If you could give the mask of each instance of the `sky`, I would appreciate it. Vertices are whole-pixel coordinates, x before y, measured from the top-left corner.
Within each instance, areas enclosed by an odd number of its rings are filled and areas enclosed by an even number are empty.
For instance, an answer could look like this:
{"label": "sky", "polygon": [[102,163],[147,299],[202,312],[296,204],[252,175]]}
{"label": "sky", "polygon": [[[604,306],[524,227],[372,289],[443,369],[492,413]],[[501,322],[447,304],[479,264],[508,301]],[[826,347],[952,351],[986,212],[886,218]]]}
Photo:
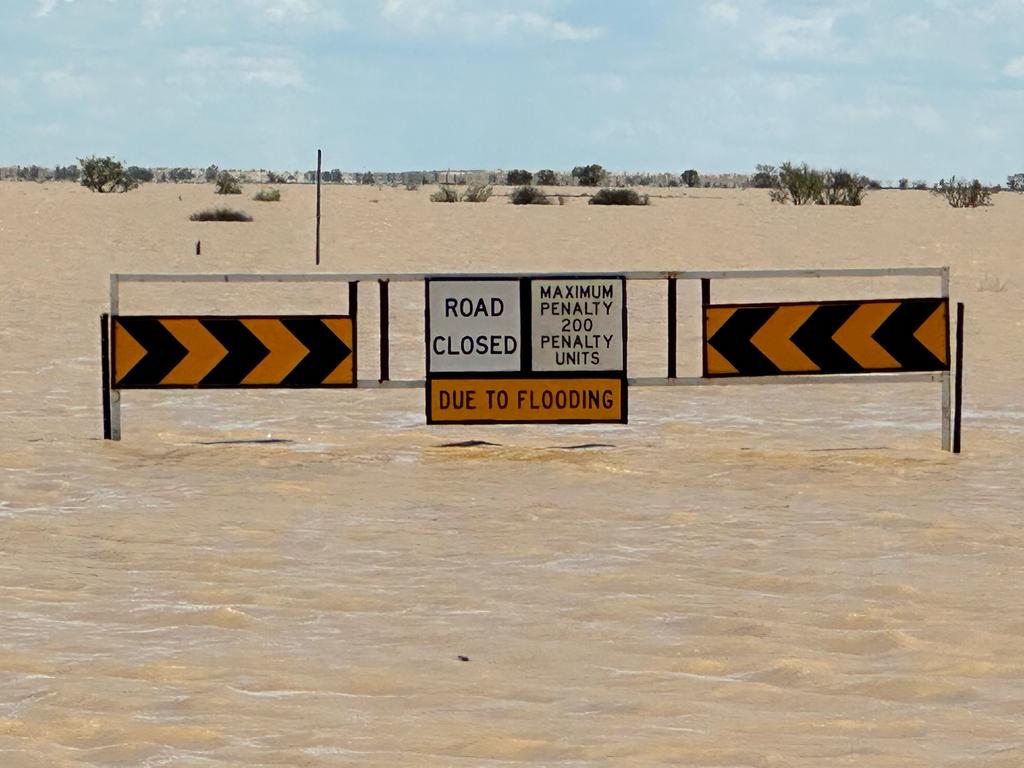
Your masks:
{"label": "sky", "polygon": [[846,167],[886,181],[905,177],[932,181],[955,174],[997,183],[1024,167],[1024,0],[334,0],[1,0],[0,13],[0,164],[71,164],[79,157],[110,154],[134,165],[287,169],[309,169],[322,147],[325,167],[347,170],[407,170],[445,168],[568,168],[593,162],[612,170],[750,172],[757,163],[806,162],[821,167]]}

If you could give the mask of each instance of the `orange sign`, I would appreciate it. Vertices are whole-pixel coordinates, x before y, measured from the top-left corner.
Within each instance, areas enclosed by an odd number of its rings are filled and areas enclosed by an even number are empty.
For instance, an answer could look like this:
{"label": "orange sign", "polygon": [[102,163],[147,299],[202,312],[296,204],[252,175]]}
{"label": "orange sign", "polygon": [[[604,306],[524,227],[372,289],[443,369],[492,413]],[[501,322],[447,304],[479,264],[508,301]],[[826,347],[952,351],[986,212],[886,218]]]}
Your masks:
{"label": "orange sign", "polygon": [[567,423],[626,422],[626,387],[623,378],[502,378],[450,379],[433,377],[428,382],[427,409],[427,423],[525,423],[544,422]]}

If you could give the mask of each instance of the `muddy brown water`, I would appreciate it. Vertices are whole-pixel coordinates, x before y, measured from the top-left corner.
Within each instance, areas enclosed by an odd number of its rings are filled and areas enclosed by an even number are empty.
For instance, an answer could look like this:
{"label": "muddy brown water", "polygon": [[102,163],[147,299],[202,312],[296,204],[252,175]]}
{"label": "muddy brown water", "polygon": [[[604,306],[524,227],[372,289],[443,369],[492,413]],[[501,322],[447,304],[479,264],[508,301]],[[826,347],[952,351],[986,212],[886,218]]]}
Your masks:
{"label": "muddy brown water", "polygon": [[[859,210],[773,207],[759,191],[700,190],[639,209],[590,208],[579,198],[550,208],[429,203],[429,191],[329,187],[325,190],[323,268],[332,271],[516,271],[952,265],[952,296],[967,303],[965,453],[958,458],[939,451],[938,384],[751,386],[631,390],[629,426],[425,427],[422,391],[128,392],[121,444],[101,441],[98,324],[111,271],[313,271],[313,189],[285,186],[280,204],[231,199],[256,217],[252,224],[192,224],[187,215],[216,201],[209,186],[150,186],[125,195],[99,196],[73,186],[0,183],[0,359],[0,766],[665,766],[1015,768],[1024,764],[1024,525],[1021,512],[1024,435],[1022,197],[1000,193],[990,209],[957,212],[923,192],[875,192]],[[345,293],[336,286],[127,286],[122,312],[343,312]],[[937,280],[715,284],[716,300],[787,300],[927,295]],[[630,374],[664,372],[664,286],[630,286]],[[422,287],[393,287],[393,377],[422,374]],[[694,285],[680,296],[680,374],[699,368]],[[376,292],[366,285],[361,295],[360,370],[376,377]]]}

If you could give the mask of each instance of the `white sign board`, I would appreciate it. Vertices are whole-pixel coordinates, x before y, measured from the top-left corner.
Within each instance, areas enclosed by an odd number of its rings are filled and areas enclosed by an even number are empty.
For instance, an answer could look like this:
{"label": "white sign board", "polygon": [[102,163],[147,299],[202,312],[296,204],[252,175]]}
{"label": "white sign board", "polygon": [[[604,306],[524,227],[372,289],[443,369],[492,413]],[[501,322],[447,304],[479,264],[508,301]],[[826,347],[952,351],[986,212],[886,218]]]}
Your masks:
{"label": "white sign board", "polygon": [[623,331],[624,281],[620,279],[548,279],[536,278],[531,281],[532,327],[532,371],[537,372],[580,371],[620,371],[624,369],[624,335]]}
{"label": "white sign board", "polygon": [[456,280],[432,279],[428,282],[428,372],[506,372],[519,371],[521,367],[521,331],[520,282],[516,280]]}

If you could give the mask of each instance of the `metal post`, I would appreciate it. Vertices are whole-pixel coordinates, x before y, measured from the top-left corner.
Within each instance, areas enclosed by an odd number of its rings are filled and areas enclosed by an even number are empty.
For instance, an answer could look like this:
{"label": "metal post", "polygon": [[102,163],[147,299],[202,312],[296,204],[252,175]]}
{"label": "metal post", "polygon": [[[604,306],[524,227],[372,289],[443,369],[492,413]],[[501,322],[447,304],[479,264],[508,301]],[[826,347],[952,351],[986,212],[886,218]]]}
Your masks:
{"label": "metal post", "polygon": [[111,417],[110,384],[109,345],[109,332],[108,325],[109,315],[105,313],[101,315],[101,330],[102,400],[103,422],[103,440],[111,440]]}
{"label": "metal post", "polygon": [[955,394],[953,424],[952,452],[958,455],[961,451],[962,390],[963,386],[963,354],[964,324],[964,304],[958,301],[957,306],[956,335],[956,343]]}
{"label": "metal post", "polygon": [[707,346],[707,308],[710,303],[710,279],[706,278],[700,278],[701,290],[701,325],[702,329],[701,348],[702,374],[705,379],[708,375]]}
{"label": "metal post", "polygon": [[120,391],[111,389],[110,338],[110,315],[104,312],[101,316],[101,358],[102,372],[101,376],[103,420],[103,439],[117,441],[121,439],[120,405]]}
{"label": "metal post", "polygon": [[352,351],[353,369],[353,379],[358,387],[358,370],[357,363],[358,359],[357,355],[358,339],[358,291],[359,281],[350,281],[348,284],[348,314],[352,318],[353,328],[356,329],[354,335],[354,342]]}
{"label": "metal post", "polygon": [[378,280],[379,285],[380,345],[380,375],[379,382],[382,383],[390,379],[389,370],[389,283],[387,279]]}
{"label": "metal post", "polygon": [[673,379],[677,377],[677,280],[674,276],[667,279],[668,289],[668,337],[667,374],[668,378]]}
{"label": "metal post", "polygon": [[317,153],[316,188],[316,226],[315,263],[318,267],[320,263],[320,236],[321,204],[321,178],[322,156],[322,150],[318,148]]}

